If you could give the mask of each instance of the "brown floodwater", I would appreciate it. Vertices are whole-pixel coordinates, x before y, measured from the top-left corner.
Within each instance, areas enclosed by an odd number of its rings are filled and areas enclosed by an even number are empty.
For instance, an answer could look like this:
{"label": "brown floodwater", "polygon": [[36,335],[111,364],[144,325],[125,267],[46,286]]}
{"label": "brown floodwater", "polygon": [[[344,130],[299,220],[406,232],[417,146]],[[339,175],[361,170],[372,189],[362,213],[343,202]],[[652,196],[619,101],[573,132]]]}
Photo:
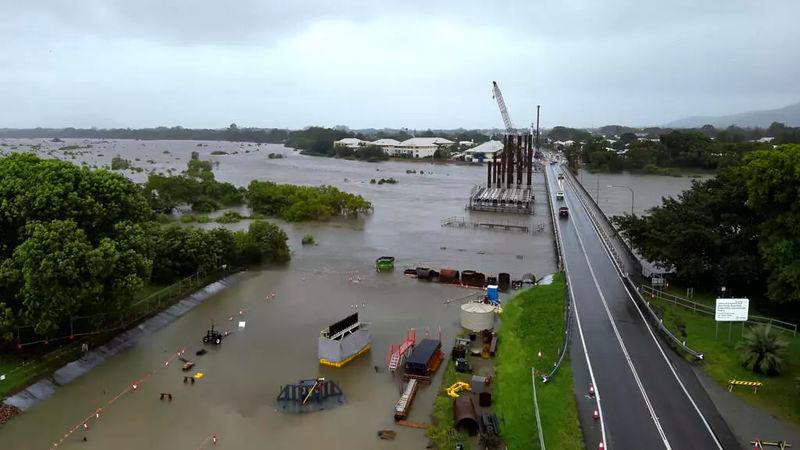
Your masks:
{"label": "brown floodwater", "polygon": [[[620,215],[626,213],[630,214],[633,199],[633,212],[638,215],[645,214],[650,207],[661,205],[663,197],[676,197],[682,192],[690,188],[693,180],[700,180],[707,179],[710,175],[687,174],[679,177],[674,176],[635,174],[626,172],[620,173],[594,173],[581,169],[577,177],[607,216]],[[633,191],[633,197],[630,190],[622,186],[630,187]]]}
{"label": "brown floodwater", "polygon": [[[176,364],[159,371],[140,388],[108,407],[88,431],[74,433],[58,448],[103,449],[198,449],[213,432],[218,436],[220,448],[253,449],[337,448],[358,449],[391,448],[426,448],[425,431],[394,426],[391,414],[400,390],[384,366],[389,344],[398,342],[409,327],[436,335],[441,327],[445,347],[449,347],[459,329],[459,303],[443,303],[470,292],[457,287],[419,281],[402,276],[402,268],[420,266],[478,270],[487,273],[510,272],[513,279],[528,271],[540,277],[555,270],[550,222],[545,202],[536,203],[534,216],[471,214],[463,209],[471,186],[484,181],[485,167],[390,161],[375,164],[305,156],[279,145],[184,141],[100,141],[71,139],[64,143],[7,139],[0,142],[0,153],[29,152],[99,167],[109,164],[113,156],[122,155],[144,171],[123,171],[134,181],[144,181],[147,171],[183,170],[192,151],[216,162],[216,178],[243,186],[253,179],[312,185],[328,184],[363,196],[374,204],[374,213],[365,217],[296,224],[279,223],[289,235],[293,258],[285,267],[252,270],[231,287],[215,295],[173,323],[62,388],[51,397],[0,428],[0,449],[47,449],[71,428],[136,379],[160,366],[176,349],[184,348],[205,376],[193,386],[182,384],[183,373]],[[341,369],[320,368],[315,354],[318,331],[351,312],[356,304],[363,320],[371,322],[374,338],[372,351]],[[664,194],[676,194],[688,186],[689,178],[630,175],[600,175],[600,205],[613,215],[631,207],[627,190],[604,188],[608,184],[634,185],[637,212],[658,203]],[[297,416],[275,411],[275,400],[281,385],[319,376],[335,380],[344,390],[348,403],[340,408]],[[227,319],[244,307],[245,329],[235,331],[220,348],[196,358],[192,355],[211,320],[234,327]],[[475,220],[523,224],[543,230],[523,233],[441,227],[442,220],[453,215]],[[431,386],[420,389],[408,420],[428,423],[442,369]],[[375,274],[373,261],[384,254],[397,257],[396,271],[389,274]],[[375,431],[389,427],[399,432],[396,441],[378,441]],[[370,178],[397,178],[397,185],[369,184]],[[536,175],[536,198],[545,199],[542,176]],[[318,245],[302,246],[299,242],[304,234],[314,235]],[[68,152],[57,150],[64,145],[92,146]],[[174,394],[172,403],[159,401],[161,391]],[[586,173],[583,180],[592,193],[591,175]],[[262,300],[274,290],[278,298],[269,302]],[[271,152],[283,154],[285,159],[268,159]],[[228,227],[246,228],[246,220]],[[226,151],[227,155],[209,155],[213,151]]]}
{"label": "brown floodwater", "polygon": [[[376,206],[373,214],[361,218],[297,224],[280,223],[289,235],[293,258],[286,267],[253,270],[233,286],[217,294],[170,325],[72,382],[0,429],[2,449],[47,449],[84,417],[143,374],[159,367],[176,349],[185,347],[205,376],[193,386],[182,384],[183,374],[175,364],[160,371],[138,389],[110,406],[87,432],[76,432],[59,447],[89,449],[198,448],[209,435],[217,433],[220,448],[424,448],[427,443],[423,430],[395,427],[391,416],[400,390],[384,367],[389,345],[400,341],[406,329],[415,328],[420,336],[428,329],[435,336],[440,328],[447,348],[458,331],[459,303],[443,303],[471,292],[461,288],[418,281],[402,275],[402,268],[420,265],[478,270],[489,273],[508,272],[515,278],[529,271],[539,277],[555,271],[547,204],[539,203],[533,216],[471,214],[463,209],[471,186],[484,180],[484,167],[391,161],[375,164],[303,156],[281,146],[209,142],[199,148],[196,142],[152,141],[94,141],[70,140],[62,145],[39,140],[6,140],[0,147],[8,151],[38,151],[26,145],[42,143],[38,154],[102,166],[118,153],[146,170],[184,169],[191,150],[220,163],[215,169],[218,178],[243,186],[253,178],[312,185],[329,184],[364,196]],[[318,331],[352,311],[357,303],[362,319],[371,322],[374,338],[372,351],[340,370],[320,367],[315,354]],[[303,415],[277,413],[274,401],[281,385],[319,376],[335,380],[344,390],[348,402],[339,408]],[[250,305],[242,316],[247,326],[231,335],[220,348],[196,359],[193,355],[212,318],[223,323],[245,305]],[[452,216],[543,226],[542,232],[521,233],[441,227],[442,219]],[[442,369],[431,386],[420,390],[408,420],[428,422]],[[395,273],[376,274],[373,260],[383,254],[398,257]],[[66,145],[93,145],[72,157],[51,149]],[[376,431],[385,428],[394,428],[399,434],[394,442],[377,440]],[[397,185],[369,184],[370,178],[397,178]],[[304,234],[313,234],[319,244],[312,246],[299,245]],[[542,176],[537,177],[537,197],[544,199]],[[172,403],[159,401],[161,391],[174,394]],[[133,179],[141,182],[146,174],[125,171]],[[283,153],[286,159],[267,159],[269,152]],[[237,154],[209,156],[215,149]],[[262,301],[273,290],[278,294],[274,301]],[[247,226],[245,221],[230,227]]]}

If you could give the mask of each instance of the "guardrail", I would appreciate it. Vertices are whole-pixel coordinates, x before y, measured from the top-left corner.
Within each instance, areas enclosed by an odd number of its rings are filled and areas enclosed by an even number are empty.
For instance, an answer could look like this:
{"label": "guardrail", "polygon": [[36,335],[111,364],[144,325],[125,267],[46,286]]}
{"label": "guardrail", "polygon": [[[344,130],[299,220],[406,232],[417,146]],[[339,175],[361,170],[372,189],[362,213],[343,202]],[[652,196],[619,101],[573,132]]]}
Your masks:
{"label": "guardrail", "polygon": [[[590,221],[600,237],[601,242],[608,252],[616,269],[620,275],[623,282],[633,298],[644,310],[648,312],[647,316],[651,324],[655,326],[662,334],[668,338],[671,343],[697,359],[702,360],[703,354],[687,346],[686,341],[680,339],[674,334],[664,325],[662,320],[653,310],[641,294],[635,282],[631,280],[628,272],[624,270],[624,265],[621,257],[615,248],[604,228],[598,223],[598,219],[593,209],[588,205],[584,196],[591,198],[581,184],[576,180],[571,172],[564,170],[567,175],[568,182],[576,189],[578,199],[587,213]],[[605,218],[605,216],[593,200],[591,200],[597,211]]]}
{"label": "guardrail", "polygon": [[[639,286],[640,293],[645,296],[649,296],[655,299],[671,303],[696,313],[712,316],[715,316],[715,308],[704,304],[695,302],[685,298],[643,284]],[[753,324],[770,324],[777,330],[792,334],[793,336],[797,336],[798,324],[788,322],[764,316],[754,315],[750,314],[746,322]]]}
{"label": "guardrail", "polygon": [[546,168],[545,171],[545,182],[546,194],[549,207],[551,222],[556,239],[554,239],[554,247],[558,270],[563,270],[563,263],[561,251],[561,242],[560,233],[557,226],[556,215],[552,201],[550,186]]}
{"label": "guardrail", "polygon": [[[542,376],[542,381],[545,383],[554,376],[562,363],[566,354],[569,345],[571,333],[571,302],[568,278],[565,275],[565,297],[564,320],[564,340],[558,355],[556,362],[550,372]],[[551,197],[548,177],[546,167],[545,170],[545,182],[548,202],[552,224],[555,236],[555,246],[558,268],[563,272],[562,239],[561,234],[556,222],[557,215]]]}

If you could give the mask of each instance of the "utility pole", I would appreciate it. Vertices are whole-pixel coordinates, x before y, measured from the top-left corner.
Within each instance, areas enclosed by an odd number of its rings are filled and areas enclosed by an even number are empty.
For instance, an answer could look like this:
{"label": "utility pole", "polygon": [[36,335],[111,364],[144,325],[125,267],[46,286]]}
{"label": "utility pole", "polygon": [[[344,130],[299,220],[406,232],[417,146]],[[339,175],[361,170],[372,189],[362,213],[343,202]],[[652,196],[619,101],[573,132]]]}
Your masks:
{"label": "utility pole", "polygon": [[540,107],[542,105],[537,105],[536,124],[536,133],[535,152],[539,152],[540,141],[539,138],[539,127]]}

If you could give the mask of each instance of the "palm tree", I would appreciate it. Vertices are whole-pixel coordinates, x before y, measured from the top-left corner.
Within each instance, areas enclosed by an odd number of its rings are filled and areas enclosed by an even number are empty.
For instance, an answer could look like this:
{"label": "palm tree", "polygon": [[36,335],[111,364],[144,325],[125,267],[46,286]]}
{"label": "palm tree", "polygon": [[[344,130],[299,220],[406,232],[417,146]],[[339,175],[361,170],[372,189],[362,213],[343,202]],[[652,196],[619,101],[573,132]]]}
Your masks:
{"label": "palm tree", "polygon": [[772,329],[770,324],[760,324],[750,328],[744,333],[741,341],[737,344],[737,348],[743,351],[740,359],[743,367],[750,369],[754,372],[769,375],[778,375],[786,362],[786,349],[789,343],[776,333]]}

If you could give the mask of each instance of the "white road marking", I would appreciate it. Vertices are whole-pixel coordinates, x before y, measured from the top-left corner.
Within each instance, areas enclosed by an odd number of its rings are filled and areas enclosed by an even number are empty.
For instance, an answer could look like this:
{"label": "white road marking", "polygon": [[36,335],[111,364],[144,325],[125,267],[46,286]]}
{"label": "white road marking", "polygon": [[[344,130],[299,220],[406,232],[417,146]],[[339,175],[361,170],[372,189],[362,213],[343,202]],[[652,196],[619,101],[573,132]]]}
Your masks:
{"label": "white road marking", "polygon": [[651,328],[639,306],[636,302],[621,276],[622,269],[611,256],[611,252],[604,240],[600,237],[599,233],[595,228],[595,226],[592,222],[592,226],[600,241],[607,255],[616,269],[617,276],[622,283],[629,298],[636,308],[640,315],[648,331],[673,375],[695,410],[700,417],[707,430],[720,450],[724,450],[722,446],[707,420],[702,413],[675,370]]}
{"label": "white road marking", "polygon": [[631,371],[642,396],[665,446],[669,450],[671,450],[671,446],[656,414],[650,400],[635,368],[613,318],[601,288],[600,287],[590,261],[583,242],[574,220],[569,220],[576,232],[581,250],[587,263],[591,276],[600,298],[619,345],[622,350],[627,363]]}
{"label": "white road marking", "polygon": [[[563,256],[564,271],[567,277],[568,281],[567,285],[570,293],[570,298],[573,299],[572,303],[574,310],[580,338],[591,381],[595,391],[595,395],[601,427],[602,442],[607,450],[609,450],[604,423],[604,417],[602,409],[600,393],[601,390],[596,382],[584,337],[581,324],[577,305],[572,287],[572,283],[569,280],[569,272],[565,255],[561,255]],[[560,224],[556,224],[557,239],[561,240],[560,230],[558,230]],[[562,252],[565,252],[562,240],[561,245]],[[552,208],[552,197],[549,200]],[[551,213],[555,214],[554,209]]]}

